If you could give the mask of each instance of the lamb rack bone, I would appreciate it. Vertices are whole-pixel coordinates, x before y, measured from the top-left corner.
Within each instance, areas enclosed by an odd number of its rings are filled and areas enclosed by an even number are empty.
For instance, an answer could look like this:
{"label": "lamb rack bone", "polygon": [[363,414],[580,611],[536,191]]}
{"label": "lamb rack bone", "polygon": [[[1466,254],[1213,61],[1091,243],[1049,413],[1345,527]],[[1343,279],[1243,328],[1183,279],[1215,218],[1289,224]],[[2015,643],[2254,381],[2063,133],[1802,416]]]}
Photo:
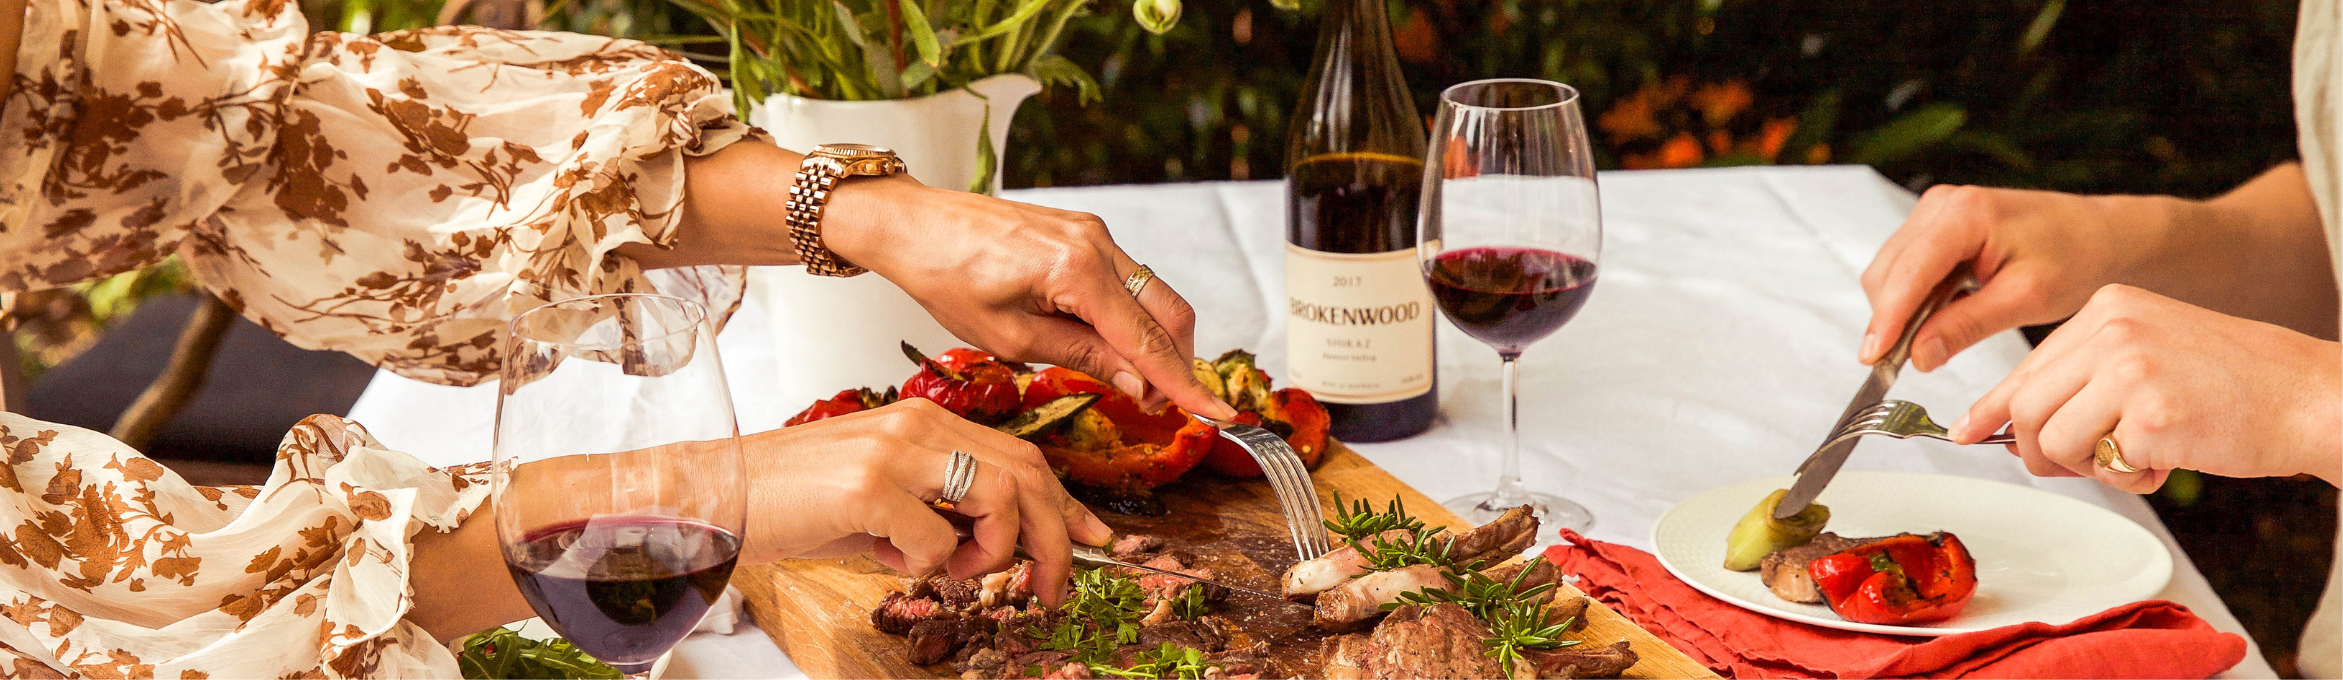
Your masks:
{"label": "lamb rack bone", "polygon": [[[1284,573],[1282,579],[1283,594],[1287,599],[1304,602],[1312,601],[1321,593],[1372,571],[1371,566],[1355,546],[1345,542],[1321,556],[1295,564]],[[1360,541],[1361,545],[1373,546],[1376,540],[1395,542],[1414,539],[1413,532],[1395,528]]]}
{"label": "lamb rack bone", "polygon": [[1469,564],[1477,560],[1486,560],[1492,563],[1502,562],[1522,553],[1535,543],[1540,521],[1532,512],[1530,506],[1525,505],[1509,509],[1495,520],[1456,535],[1449,547],[1449,555],[1459,564]]}

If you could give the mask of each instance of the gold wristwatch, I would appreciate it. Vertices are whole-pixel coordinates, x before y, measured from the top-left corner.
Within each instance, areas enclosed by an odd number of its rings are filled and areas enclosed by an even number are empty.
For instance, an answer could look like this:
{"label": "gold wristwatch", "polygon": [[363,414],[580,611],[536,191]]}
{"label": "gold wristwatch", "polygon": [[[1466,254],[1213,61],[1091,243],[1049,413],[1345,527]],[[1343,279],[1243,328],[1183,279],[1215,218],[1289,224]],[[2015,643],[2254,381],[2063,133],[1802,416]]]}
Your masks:
{"label": "gold wristwatch", "polygon": [[887,176],[905,171],[905,166],[892,149],[864,144],[841,143],[821,145],[806,155],[795,177],[786,206],[785,220],[794,249],[809,273],[822,276],[849,277],[868,271],[840,258],[824,244],[821,232],[821,219],[832,190],[841,179],[854,176]]}

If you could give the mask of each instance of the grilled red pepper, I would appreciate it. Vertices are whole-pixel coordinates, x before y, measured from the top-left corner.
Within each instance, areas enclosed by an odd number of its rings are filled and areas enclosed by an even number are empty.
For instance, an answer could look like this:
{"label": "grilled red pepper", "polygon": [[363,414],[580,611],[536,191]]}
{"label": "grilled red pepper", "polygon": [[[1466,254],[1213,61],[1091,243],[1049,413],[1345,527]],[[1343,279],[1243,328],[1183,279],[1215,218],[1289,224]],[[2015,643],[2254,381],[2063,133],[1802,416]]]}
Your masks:
{"label": "grilled red pepper", "polygon": [[1075,415],[1068,424],[1041,436],[1037,443],[1050,464],[1070,480],[1099,489],[1135,492],[1174,481],[1203,460],[1218,432],[1175,408],[1149,415],[1128,396],[1101,381],[1071,369],[1053,367],[1037,372],[1023,395],[1028,409],[1069,394],[1097,394],[1101,397],[1093,406]]}
{"label": "grilled red pepper", "polygon": [[867,388],[858,388],[839,392],[830,399],[818,401],[785,422],[786,427],[877,408],[898,401],[898,394],[892,387],[884,395]]}
{"label": "grilled red pepper", "polygon": [[902,386],[903,398],[925,398],[968,420],[990,426],[1006,421],[1018,411],[1021,401],[1014,373],[1009,365],[988,353],[968,348],[955,348],[936,358],[927,357],[905,342],[901,350],[921,369]]}
{"label": "grilled red pepper", "polygon": [[[1254,365],[1254,355],[1240,351],[1230,351],[1215,362],[1196,361],[1195,372],[1200,381],[1238,410],[1237,422],[1260,426],[1284,438],[1306,466],[1315,466],[1327,447],[1330,418],[1324,407],[1305,391],[1293,388],[1272,391],[1270,377]],[[1205,463],[1215,471],[1234,477],[1258,477],[1263,474],[1256,461],[1242,447],[1227,439],[1220,439],[1215,444]]]}
{"label": "grilled red pepper", "polygon": [[1958,614],[1972,598],[1977,583],[1974,560],[1956,536],[1944,531],[1924,536],[1902,534],[1818,559],[1808,564],[1808,572],[1835,613],[1851,622],[1888,625],[1903,625],[1940,621]]}

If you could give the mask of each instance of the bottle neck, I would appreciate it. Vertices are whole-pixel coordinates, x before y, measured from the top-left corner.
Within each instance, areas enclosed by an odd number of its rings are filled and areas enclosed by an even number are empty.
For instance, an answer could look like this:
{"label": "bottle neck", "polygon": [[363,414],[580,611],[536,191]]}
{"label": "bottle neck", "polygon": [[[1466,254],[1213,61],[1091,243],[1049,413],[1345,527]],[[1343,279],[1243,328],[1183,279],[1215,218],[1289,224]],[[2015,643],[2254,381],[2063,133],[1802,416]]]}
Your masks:
{"label": "bottle neck", "polygon": [[1292,131],[1289,163],[1299,162],[1309,157],[1332,153],[1369,152],[1421,158],[1425,133],[1401,73],[1384,0],[1332,0],[1321,18],[1323,24],[1311,73]]}

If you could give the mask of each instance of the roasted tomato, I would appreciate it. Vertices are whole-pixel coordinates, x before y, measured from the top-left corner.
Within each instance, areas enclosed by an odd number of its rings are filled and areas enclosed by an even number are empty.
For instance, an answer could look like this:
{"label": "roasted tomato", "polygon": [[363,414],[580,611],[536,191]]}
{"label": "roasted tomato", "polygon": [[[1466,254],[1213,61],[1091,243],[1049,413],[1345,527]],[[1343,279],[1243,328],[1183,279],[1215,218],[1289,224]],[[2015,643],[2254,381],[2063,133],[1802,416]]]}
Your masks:
{"label": "roasted tomato", "polygon": [[898,393],[891,387],[884,395],[866,387],[841,391],[830,399],[818,401],[785,422],[786,427],[877,408],[898,401]]}
{"label": "roasted tomato", "polygon": [[902,387],[902,397],[925,398],[968,420],[990,426],[1007,421],[1019,410],[1020,399],[1014,373],[1011,367],[990,354],[967,348],[954,348],[938,358],[929,358],[905,342],[901,349],[920,369]]}
{"label": "roasted tomato", "polygon": [[[1331,419],[1324,407],[1305,391],[1293,388],[1271,391],[1269,376],[1254,365],[1254,355],[1237,350],[1225,354],[1216,362],[1195,361],[1195,372],[1200,381],[1239,410],[1236,422],[1261,426],[1284,438],[1306,466],[1316,466],[1329,444],[1328,431]],[[1225,439],[1218,439],[1205,463],[1220,474],[1238,477],[1257,477],[1263,474],[1257,463],[1241,446]]]}
{"label": "roasted tomato", "polygon": [[1102,381],[1070,369],[1054,367],[1037,372],[1023,395],[1028,409],[1073,394],[1099,394],[1097,403],[1073,416],[1066,424],[1038,437],[1038,444],[1050,464],[1070,481],[1096,490],[1114,493],[1133,493],[1174,481],[1202,461],[1218,431],[1174,408],[1152,414],[1144,412],[1132,399]]}

